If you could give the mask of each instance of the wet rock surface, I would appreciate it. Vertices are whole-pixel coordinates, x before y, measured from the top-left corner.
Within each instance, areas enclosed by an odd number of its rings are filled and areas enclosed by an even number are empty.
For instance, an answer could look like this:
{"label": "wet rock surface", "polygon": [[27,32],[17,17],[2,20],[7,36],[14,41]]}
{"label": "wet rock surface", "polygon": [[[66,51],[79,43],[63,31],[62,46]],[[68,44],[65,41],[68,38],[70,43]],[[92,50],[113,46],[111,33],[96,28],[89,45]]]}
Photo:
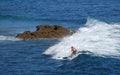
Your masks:
{"label": "wet rock surface", "polygon": [[75,31],[67,29],[61,26],[55,25],[39,25],[35,27],[37,28],[36,31],[32,32],[30,31],[26,31],[22,33],[18,34],[17,35],[16,37],[24,40],[33,39],[46,38],[61,38],[67,35],[70,35],[74,33]]}

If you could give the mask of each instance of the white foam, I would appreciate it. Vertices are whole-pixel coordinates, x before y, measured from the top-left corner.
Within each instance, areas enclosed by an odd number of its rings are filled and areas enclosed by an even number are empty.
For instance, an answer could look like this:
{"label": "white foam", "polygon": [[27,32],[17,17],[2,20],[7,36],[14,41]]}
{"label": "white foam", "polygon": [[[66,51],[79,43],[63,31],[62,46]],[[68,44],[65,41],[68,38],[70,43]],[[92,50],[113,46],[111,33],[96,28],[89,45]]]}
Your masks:
{"label": "white foam", "polygon": [[19,39],[12,36],[0,36],[0,40],[8,40],[15,41],[19,40]]}
{"label": "white foam", "polygon": [[120,55],[119,51],[120,47],[119,49],[120,43],[120,24],[108,24],[104,22],[99,21],[91,19],[88,19],[87,23],[86,23],[85,27],[79,28],[78,31],[74,34],[70,36],[68,36],[64,38],[57,44],[47,49],[44,53],[44,54],[48,55],[52,55],[52,58],[57,59],[61,59],[61,58],[69,56],[71,53],[71,48],[70,50],[71,46],[72,46],[76,47],[78,50],[79,51],[87,50],[93,53],[95,54],[93,55],[102,56],[118,56]]}

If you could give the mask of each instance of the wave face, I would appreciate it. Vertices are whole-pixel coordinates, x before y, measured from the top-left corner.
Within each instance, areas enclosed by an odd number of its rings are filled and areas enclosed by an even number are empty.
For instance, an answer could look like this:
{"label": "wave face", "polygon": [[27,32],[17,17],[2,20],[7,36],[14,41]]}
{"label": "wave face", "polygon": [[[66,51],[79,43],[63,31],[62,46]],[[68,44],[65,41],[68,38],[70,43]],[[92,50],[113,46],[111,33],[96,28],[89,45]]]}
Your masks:
{"label": "wave face", "polygon": [[119,52],[120,48],[120,24],[108,24],[104,22],[99,21],[94,19],[90,19],[90,17],[87,21],[87,24],[86,22],[85,27],[79,28],[77,32],[74,34],[70,36],[65,37],[57,44],[47,49],[44,53],[44,54],[48,55],[52,55],[52,58],[57,59],[63,59],[61,58],[66,57],[70,55],[71,53],[71,48],[70,50],[71,46],[72,46],[76,47],[78,51],[82,51],[86,50],[91,52],[94,54],[92,55],[101,56],[118,57],[120,54],[120,50]]}
{"label": "wave face", "polygon": [[10,40],[11,41],[16,41],[21,40],[12,36],[0,36],[0,41]]}

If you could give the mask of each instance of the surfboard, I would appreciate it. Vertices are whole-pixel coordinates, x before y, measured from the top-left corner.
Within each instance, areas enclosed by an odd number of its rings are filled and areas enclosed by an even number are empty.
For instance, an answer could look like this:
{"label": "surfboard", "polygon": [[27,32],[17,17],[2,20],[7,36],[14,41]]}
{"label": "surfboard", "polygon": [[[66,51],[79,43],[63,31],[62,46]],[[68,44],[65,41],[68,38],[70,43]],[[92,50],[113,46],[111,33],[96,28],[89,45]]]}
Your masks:
{"label": "surfboard", "polygon": [[71,55],[67,57],[63,57],[63,59],[70,60],[71,60],[77,57],[80,53],[80,51],[79,51],[77,52],[76,53],[76,54],[72,56]]}
{"label": "surfboard", "polygon": [[63,57],[64,60],[71,60],[75,58],[81,54],[92,54],[92,52],[85,50],[87,51],[83,50],[85,51],[80,51],[76,52],[76,54],[71,57],[70,58],[71,55],[67,57]]}

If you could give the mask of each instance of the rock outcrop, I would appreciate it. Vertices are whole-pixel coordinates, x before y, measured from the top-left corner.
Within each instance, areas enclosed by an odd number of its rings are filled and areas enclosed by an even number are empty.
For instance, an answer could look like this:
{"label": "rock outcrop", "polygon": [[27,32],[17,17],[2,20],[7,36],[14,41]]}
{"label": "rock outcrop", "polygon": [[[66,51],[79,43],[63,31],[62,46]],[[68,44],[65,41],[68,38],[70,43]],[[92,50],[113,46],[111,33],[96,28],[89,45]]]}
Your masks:
{"label": "rock outcrop", "polygon": [[63,26],[53,25],[54,26],[48,25],[38,25],[40,26],[36,26],[37,30],[33,32],[29,31],[25,31],[25,32],[19,34],[18,33],[16,37],[24,40],[33,39],[46,38],[61,38],[67,35],[73,34],[74,32],[74,31],[61,27]]}

